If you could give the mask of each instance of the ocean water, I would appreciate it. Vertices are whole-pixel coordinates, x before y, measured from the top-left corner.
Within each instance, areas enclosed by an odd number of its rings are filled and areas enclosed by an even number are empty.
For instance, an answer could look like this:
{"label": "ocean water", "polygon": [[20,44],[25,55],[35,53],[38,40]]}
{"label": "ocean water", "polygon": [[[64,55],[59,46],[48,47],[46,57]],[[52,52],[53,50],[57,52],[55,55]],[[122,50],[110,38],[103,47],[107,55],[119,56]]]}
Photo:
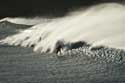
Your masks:
{"label": "ocean water", "polygon": [[82,82],[89,83],[124,83],[125,81],[125,64],[123,60],[120,62],[109,62],[104,58],[100,58],[96,59],[91,57],[85,56],[60,57],[53,54],[38,54],[33,52],[32,49],[28,48],[17,47],[4,45],[0,45],[0,82],[3,83],[46,83],[84,83]]}
{"label": "ocean water", "polygon": [[[78,12],[74,12],[63,18],[54,19],[38,24],[44,20],[25,19],[15,18],[6,18],[7,21],[3,20],[0,24],[0,38],[2,39],[0,45],[0,83],[84,83],[125,83],[125,50],[120,47],[121,46],[116,44],[116,43],[123,44],[125,43],[118,42],[114,42],[116,37],[122,41],[124,36],[124,22],[124,18],[125,14],[123,10],[124,10],[124,6],[119,4],[112,3],[110,4],[104,4],[92,7],[85,11]],[[58,48],[54,47],[62,44],[62,49],[68,49],[60,54],[56,54],[52,52]],[[85,45],[79,43],[79,41],[84,41],[87,37]],[[101,39],[102,42],[104,38],[106,42],[101,43],[102,47],[98,43]],[[85,37],[84,36],[83,32],[86,32],[86,34],[92,34]],[[107,40],[113,39],[111,46],[109,41]],[[22,21],[26,20],[26,23],[29,23],[28,26]],[[26,26],[22,29],[21,28],[22,26]],[[29,25],[33,25],[30,28]],[[104,34],[103,31],[107,31]],[[93,42],[97,40],[98,42]],[[17,22],[17,24],[14,23]],[[35,20],[35,25],[34,23]]]}

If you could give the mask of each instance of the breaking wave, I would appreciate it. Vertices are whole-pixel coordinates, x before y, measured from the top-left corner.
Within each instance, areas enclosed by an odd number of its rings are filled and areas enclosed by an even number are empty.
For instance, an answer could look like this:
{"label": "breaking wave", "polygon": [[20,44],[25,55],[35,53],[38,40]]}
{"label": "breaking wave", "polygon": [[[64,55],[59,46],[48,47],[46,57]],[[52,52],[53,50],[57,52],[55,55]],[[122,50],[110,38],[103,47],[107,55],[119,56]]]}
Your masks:
{"label": "breaking wave", "polygon": [[[26,47],[34,47],[34,51],[43,52],[47,52],[51,53],[61,51],[66,51],[83,47],[83,46],[88,47],[90,47],[101,46],[101,45],[110,47],[124,49],[125,47],[125,6],[120,4],[114,3],[109,3],[105,4],[101,4],[94,6],[91,7],[85,10],[83,10],[71,13],[69,15],[62,18],[54,19],[48,22],[43,22],[42,24],[40,20],[32,21],[26,19],[20,22],[22,22],[31,24],[35,25],[34,26],[28,29],[24,30],[24,31],[12,36],[10,36],[0,41],[3,44],[8,43],[6,44],[14,45],[18,45]],[[11,22],[16,22],[15,19],[11,19]]]}

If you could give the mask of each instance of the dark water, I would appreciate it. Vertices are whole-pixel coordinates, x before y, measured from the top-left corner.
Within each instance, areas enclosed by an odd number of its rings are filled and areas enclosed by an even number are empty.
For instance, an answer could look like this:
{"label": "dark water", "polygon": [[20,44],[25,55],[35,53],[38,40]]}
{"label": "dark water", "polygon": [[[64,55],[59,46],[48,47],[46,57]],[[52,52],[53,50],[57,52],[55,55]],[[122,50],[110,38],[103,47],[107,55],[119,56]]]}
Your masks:
{"label": "dark water", "polygon": [[[0,83],[125,83],[125,59],[123,58],[121,62],[108,62],[104,59],[96,59],[91,57],[85,56],[81,56],[59,57],[53,54],[42,54],[34,53],[32,50],[32,48],[27,48],[10,46],[6,45],[0,45]],[[3,34],[8,34],[8,32],[7,32]]]}
{"label": "dark water", "polygon": [[10,35],[11,35],[15,34],[21,30],[27,29],[28,28],[32,26],[33,25],[26,25],[16,24],[6,21],[2,21],[4,22],[0,22],[0,39],[2,39]]}
{"label": "dark water", "polygon": [[1,45],[0,48],[0,83],[125,83],[125,65],[124,61],[121,63],[109,62],[111,63],[101,60],[94,60],[93,58],[89,58],[86,56],[68,57],[58,57],[54,55],[48,54],[40,54],[34,53],[33,54],[32,49],[17,47],[9,46],[5,45]]}

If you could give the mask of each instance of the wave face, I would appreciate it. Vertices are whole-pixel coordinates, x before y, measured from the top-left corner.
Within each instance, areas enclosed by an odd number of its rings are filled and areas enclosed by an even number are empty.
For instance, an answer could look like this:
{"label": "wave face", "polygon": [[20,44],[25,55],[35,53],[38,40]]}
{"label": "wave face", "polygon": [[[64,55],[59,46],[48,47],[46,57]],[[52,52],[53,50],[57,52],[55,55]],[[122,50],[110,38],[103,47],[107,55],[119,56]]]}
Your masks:
{"label": "wave face", "polygon": [[[29,29],[25,30],[24,31],[12,36],[10,36],[2,40],[1,39],[1,43],[7,43],[11,45],[20,45],[25,47],[29,46],[29,47],[33,46],[34,47],[34,51],[45,52],[49,52],[51,53],[56,51],[57,49],[62,48],[65,50],[73,49],[73,44],[76,48],[77,46],[74,45],[78,45],[84,46],[82,45],[87,45],[85,42],[89,43],[87,44],[92,44],[92,46],[104,45],[105,46],[116,48],[125,48],[125,6],[120,4],[114,3],[109,3],[105,4],[102,4],[94,6],[91,7],[85,10],[81,11],[74,12],[65,17],[61,18],[55,19],[50,22],[38,23],[40,24],[35,25]],[[84,44],[83,44],[79,41],[85,41]],[[79,48],[81,46],[78,46],[78,47]]]}
{"label": "wave face", "polygon": [[4,21],[0,22],[0,39],[2,39],[8,36],[13,35],[26,29],[30,28],[32,26],[28,25],[16,24],[15,24],[8,21]]}

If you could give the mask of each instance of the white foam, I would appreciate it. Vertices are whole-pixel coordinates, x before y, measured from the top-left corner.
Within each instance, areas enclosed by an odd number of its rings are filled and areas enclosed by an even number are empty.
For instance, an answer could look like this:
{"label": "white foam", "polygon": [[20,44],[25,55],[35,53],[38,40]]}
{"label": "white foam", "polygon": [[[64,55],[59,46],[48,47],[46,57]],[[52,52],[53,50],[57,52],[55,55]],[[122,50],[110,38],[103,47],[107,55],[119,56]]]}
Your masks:
{"label": "white foam", "polygon": [[[102,44],[104,45],[116,47],[116,48],[122,46],[123,49],[125,46],[124,42],[125,40],[125,6],[118,4],[114,3],[110,3],[108,4],[103,4],[95,6],[92,7],[86,10],[80,11],[76,15],[76,13],[66,17],[58,19],[56,19],[50,22],[44,23],[39,24],[27,30],[31,30],[29,32],[25,31],[13,36],[8,37],[0,42],[7,43],[13,45],[30,46],[35,45],[34,50],[34,51],[47,52],[54,52],[55,48],[56,50],[56,45],[58,41],[62,41],[65,47],[69,45],[68,44],[79,41],[85,41],[94,45],[98,45]],[[111,43],[110,41],[111,39]],[[101,42],[103,43],[100,43]]]}

